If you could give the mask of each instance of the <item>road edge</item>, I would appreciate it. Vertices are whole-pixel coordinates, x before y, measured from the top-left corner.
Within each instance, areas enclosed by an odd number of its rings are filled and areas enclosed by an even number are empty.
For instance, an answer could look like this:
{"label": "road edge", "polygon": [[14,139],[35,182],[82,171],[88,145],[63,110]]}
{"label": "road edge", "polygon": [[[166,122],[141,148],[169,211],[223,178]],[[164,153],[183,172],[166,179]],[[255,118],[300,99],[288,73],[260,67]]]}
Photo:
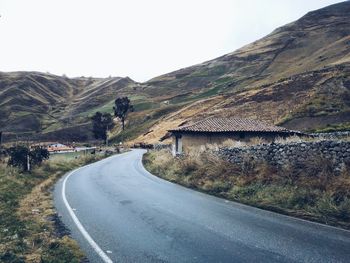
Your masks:
{"label": "road edge", "polygon": [[64,205],[68,212],[68,213],[76,226],[83,237],[93,249],[102,260],[103,262],[108,263],[113,263],[113,261],[108,256],[94,240],[87,231],[81,223],[80,221],[74,212],[73,208],[70,205],[67,199],[66,194],[66,184],[68,180],[72,175],[80,170],[93,165],[100,162],[104,162],[108,160],[125,154],[130,153],[130,151],[129,151],[123,153],[114,155],[103,159],[99,161],[82,166],[71,171],[62,178],[64,178],[62,184],[61,193],[61,197]]}
{"label": "road edge", "polygon": [[71,207],[66,197],[65,191],[66,189],[66,183],[67,181],[70,177],[72,175],[76,172],[85,167],[87,167],[91,165],[90,163],[89,165],[81,167],[72,171],[65,177],[62,185],[62,189],[61,193],[63,202],[68,212],[76,226],[85,239],[89,244],[105,263],[113,263],[113,262],[107,255],[99,246],[93,239],[81,223]]}

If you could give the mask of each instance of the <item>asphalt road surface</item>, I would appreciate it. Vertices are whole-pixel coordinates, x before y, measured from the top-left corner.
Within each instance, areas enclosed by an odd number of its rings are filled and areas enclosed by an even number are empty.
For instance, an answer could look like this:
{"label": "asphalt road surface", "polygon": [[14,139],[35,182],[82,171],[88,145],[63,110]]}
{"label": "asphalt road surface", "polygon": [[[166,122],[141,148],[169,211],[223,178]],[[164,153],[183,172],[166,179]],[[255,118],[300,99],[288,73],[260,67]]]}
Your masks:
{"label": "asphalt road surface", "polygon": [[73,238],[77,240],[91,262],[318,262],[350,262],[350,232],[269,212],[210,196],[167,182],[152,175],[144,169],[141,162],[144,150],[133,150],[133,151],[112,157],[82,168],[68,175],[58,182],[55,188],[55,203],[62,220],[71,231]]}

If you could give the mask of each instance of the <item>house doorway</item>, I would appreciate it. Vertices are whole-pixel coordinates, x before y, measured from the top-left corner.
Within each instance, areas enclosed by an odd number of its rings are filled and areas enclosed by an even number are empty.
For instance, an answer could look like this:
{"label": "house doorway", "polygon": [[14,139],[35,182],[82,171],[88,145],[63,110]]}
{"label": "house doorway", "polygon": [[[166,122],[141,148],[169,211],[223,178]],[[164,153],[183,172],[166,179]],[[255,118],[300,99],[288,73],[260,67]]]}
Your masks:
{"label": "house doorway", "polygon": [[175,153],[177,154],[181,154],[182,152],[182,136],[180,135],[178,136],[176,136],[175,139]]}

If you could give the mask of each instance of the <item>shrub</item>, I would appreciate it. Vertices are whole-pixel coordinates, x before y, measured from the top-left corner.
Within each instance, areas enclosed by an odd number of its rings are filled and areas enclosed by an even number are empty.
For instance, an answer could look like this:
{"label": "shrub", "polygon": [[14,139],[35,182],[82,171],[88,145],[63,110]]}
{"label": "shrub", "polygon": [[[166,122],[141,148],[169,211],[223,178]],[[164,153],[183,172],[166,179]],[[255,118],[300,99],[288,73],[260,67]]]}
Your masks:
{"label": "shrub", "polygon": [[30,148],[22,145],[20,145],[9,148],[8,151],[10,157],[8,161],[8,165],[20,168],[23,171],[28,171],[32,165],[33,166],[40,165],[43,161],[49,158],[49,153],[47,149],[42,148],[38,147],[31,150]]}
{"label": "shrub", "polygon": [[10,157],[8,161],[8,165],[22,169],[23,171],[27,170],[27,163],[29,156],[29,148],[24,146],[16,146],[8,149],[8,153]]}

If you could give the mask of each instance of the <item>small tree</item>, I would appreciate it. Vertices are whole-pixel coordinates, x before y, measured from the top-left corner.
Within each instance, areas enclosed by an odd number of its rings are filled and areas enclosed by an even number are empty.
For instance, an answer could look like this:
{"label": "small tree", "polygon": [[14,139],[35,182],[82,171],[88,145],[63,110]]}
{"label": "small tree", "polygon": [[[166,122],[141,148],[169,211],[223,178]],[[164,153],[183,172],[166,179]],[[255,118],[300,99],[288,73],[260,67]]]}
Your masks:
{"label": "small tree", "polygon": [[24,171],[28,170],[28,164],[29,152],[29,148],[21,145],[17,145],[19,146],[15,146],[8,149],[8,153],[10,157],[8,161],[8,165],[12,166],[17,167]]}
{"label": "small tree", "polygon": [[7,164],[16,167],[18,167],[24,171],[29,171],[32,166],[40,165],[43,161],[49,158],[49,153],[47,149],[38,147],[31,150],[30,148],[23,145],[19,145],[10,148],[7,150],[10,157]]}
{"label": "small tree", "polygon": [[125,120],[127,116],[128,112],[132,112],[133,110],[133,105],[131,105],[131,102],[128,97],[118,97],[115,101],[115,107],[113,107],[114,111],[114,115],[120,119],[122,123],[122,127],[123,131],[125,127]]}
{"label": "small tree", "polygon": [[36,165],[40,165],[43,161],[49,159],[49,152],[46,148],[38,147],[37,147],[32,150],[31,150],[29,154],[30,154],[31,165],[36,166]]}
{"label": "small tree", "polygon": [[114,127],[113,119],[111,114],[107,113],[96,112],[94,116],[92,117],[93,131],[94,137],[97,139],[102,139],[104,140],[107,145],[108,143],[108,131],[112,128]]}

